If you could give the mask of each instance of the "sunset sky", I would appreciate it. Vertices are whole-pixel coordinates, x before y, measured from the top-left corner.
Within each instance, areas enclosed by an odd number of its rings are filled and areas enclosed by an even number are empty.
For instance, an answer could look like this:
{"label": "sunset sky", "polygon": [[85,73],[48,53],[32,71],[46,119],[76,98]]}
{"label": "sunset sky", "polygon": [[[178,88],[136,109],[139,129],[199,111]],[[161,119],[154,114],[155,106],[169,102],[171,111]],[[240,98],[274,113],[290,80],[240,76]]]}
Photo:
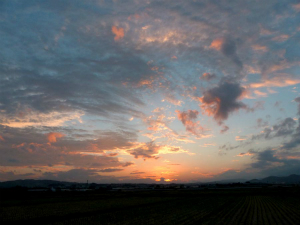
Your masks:
{"label": "sunset sky", "polygon": [[65,0],[61,1],[39,0],[1,0],[0,6],[0,181],[20,179],[49,179],[67,181],[107,183],[128,182],[154,183],[163,180],[167,182],[195,182],[241,178],[246,179],[261,178],[271,175],[283,176],[300,173],[300,2],[296,0],[177,0]]}

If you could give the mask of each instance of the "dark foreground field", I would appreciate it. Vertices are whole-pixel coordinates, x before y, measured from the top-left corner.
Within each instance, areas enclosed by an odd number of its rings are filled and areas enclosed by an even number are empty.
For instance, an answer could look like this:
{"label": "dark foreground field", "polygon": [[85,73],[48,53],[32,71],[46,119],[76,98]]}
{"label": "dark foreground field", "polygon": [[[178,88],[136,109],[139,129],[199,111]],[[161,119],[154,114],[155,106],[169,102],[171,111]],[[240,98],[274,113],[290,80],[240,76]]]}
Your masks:
{"label": "dark foreground field", "polygon": [[1,192],[0,220],[0,224],[49,224],[139,224],[214,224],[268,224],[272,225],[277,224],[300,224],[300,192],[299,188],[261,188],[263,189],[205,190],[174,190],[166,191],[162,190],[156,191],[120,192],[112,192],[98,193],[100,192],[82,193],[77,192],[71,193],[32,193],[26,192],[17,194]]}

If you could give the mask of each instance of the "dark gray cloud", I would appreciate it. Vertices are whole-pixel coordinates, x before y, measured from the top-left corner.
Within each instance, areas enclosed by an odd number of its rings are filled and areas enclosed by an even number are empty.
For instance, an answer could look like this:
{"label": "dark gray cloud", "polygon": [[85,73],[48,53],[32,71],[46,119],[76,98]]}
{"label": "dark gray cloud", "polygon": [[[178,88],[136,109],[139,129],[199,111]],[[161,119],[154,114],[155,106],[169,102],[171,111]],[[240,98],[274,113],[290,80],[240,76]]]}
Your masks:
{"label": "dark gray cloud", "polygon": [[242,69],[243,65],[238,56],[236,50],[236,45],[235,41],[234,41],[230,39],[226,38],[223,43],[221,47],[221,50],[223,54],[229,58],[236,64],[239,69]]}
{"label": "dark gray cloud", "polygon": [[240,156],[247,155],[252,155],[252,159],[256,161],[248,165],[250,167],[243,170],[236,171],[234,170],[229,170],[221,173],[215,176],[209,180],[214,180],[219,179],[217,180],[234,179],[246,179],[248,180],[256,178],[263,178],[269,176],[285,176],[293,174],[299,174],[300,166],[300,156],[298,151],[293,153],[280,150],[275,150],[267,149],[260,151],[254,149],[250,149],[247,153],[241,153]]}
{"label": "dark gray cloud", "polygon": [[223,133],[227,132],[229,129],[229,127],[225,125],[224,125],[222,130],[219,132]]}
{"label": "dark gray cloud", "polygon": [[208,115],[212,114],[217,121],[220,122],[227,119],[230,113],[237,110],[242,109],[247,109],[247,107],[243,102],[238,101],[242,96],[245,90],[240,84],[236,83],[226,82],[222,82],[219,86],[215,87],[204,92],[203,96],[201,99],[201,103],[202,103],[201,107],[205,110]]}
{"label": "dark gray cloud", "polygon": [[134,171],[129,174],[132,174],[136,175],[141,174],[145,174],[145,172],[135,171]]}
{"label": "dark gray cloud", "polygon": [[[260,127],[265,127],[260,133],[252,135],[250,138],[245,137],[245,140],[241,140],[241,143],[237,145],[232,145],[229,143],[219,146],[219,149],[224,150],[232,150],[240,148],[245,148],[245,147],[253,144],[258,140],[264,139],[266,140],[270,140],[276,138],[285,138],[283,143],[282,144],[278,149],[285,150],[291,149],[297,147],[300,143],[300,138],[299,140],[300,132],[299,124],[297,128],[297,122],[293,119],[289,117],[288,117],[274,125],[269,127],[264,126],[268,125],[268,122],[261,119],[257,120],[258,125],[259,129]],[[250,150],[252,151],[248,151],[248,153],[255,153],[255,150]]]}
{"label": "dark gray cloud", "polygon": [[228,151],[240,148],[243,149],[249,145],[254,143],[252,142],[254,141],[241,141],[241,143],[237,145],[232,145],[229,143],[224,144],[219,146],[219,149]]}
{"label": "dark gray cloud", "polygon": [[[300,144],[300,118],[298,118],[298,125],[296,129],[295,128],[295,132],[291,137],[291,139],[287,142],[284,143],[282,147],[284,149],[289,149],[287,150],[292,149],[298,147]],[[298,115],[300,115],[300,97],[298,97],[294,100],[299,104],[298,107]],[[295,123],[296,125],[296,122]]]}
{"label": "dark gray cloud", "polygon": [[107,168],[109,169],[104,169],[98,171],[100,172],[117,172],[122,171],[125,169],[111,168]]}
{"label": "dark gray cloud", "polygon": [[280,162],[281,160],[274,156],[275,152],[274,150],[268,150],[270,149],[257,153],[256,158],[258,160],[250,165],[254,168],[258,168],[262,169],[266,168],[272,164],[272,163],[276,162]]}
{"label": "dark gray cloud", "polygon": [[269,124],[269,122],[262,119],[263,118],[259,118],[255,121],[257,122],[257,127],[261,128],[262,127],[268,126]]}
{"label": "dark gray cloud", "polygon": [[[155,179],[147,178],[131,178],[130,180],[130,178],[126,180],[126,183],[139,183],[141,184],[146,183],[151,184],[156,183],[156,180]],[[147,177],[151,177],[153,176],[149,176]]]}
{"label": "dark gray cloud", "polygon": [[300,97],[297,97],[295,100],[295,102],[299,103],[298,104],[298,115],[300,115]]}
{"label": "dark gray cloud", "polygon": [[298,147],[300,144],[300,123],[298,119],[298,126],[295,132],[292,136],[290,140],[289,141],[284,143],[282,148],[285,149],[292,149]]}
{"label": "dark gray cloud", "polygon": [[12,170],[13,171],[6,171],[8,172],[2,171],[0,171],[0,181],[16,180],[21,179],[34,179],[36,174],[32,173],[19,174]]}
{"label": "dark gray cloud", "polygon": [[[296,128],[296,124],[297,124],[295,120],[289,117],[285,119],[277,124],[276,124],[271,127],[266,127],[261,134],[255,135],[252,136],[252,140],[256,140],[261,138],[270,139],[278,137],[281,137],[288,136],[294,133]],[[261,121],[260,123],[262,123]]]}
{"label": "dark gray cloud", "polygon": [[273,126],[273,130],[276,131],[274,137],[285,136],[290,134],[293,133],[296,125],[296,121],[294,119],[290,118],[286,118],[282,123]]}
{"label": "dark gray cloud", "polygon": [[268,176],[272,175],[281,176],[293,174],[297,174],[299,173],[300,165],[299,154],[298,156],[294,158],[292,154],[287,154],[287,153],[283,151],[266,149],[266,150],[257,153],[255,157],[257,161],[251,164],[252,169],[253,168],[260,169],[260,173],[265,175]]}

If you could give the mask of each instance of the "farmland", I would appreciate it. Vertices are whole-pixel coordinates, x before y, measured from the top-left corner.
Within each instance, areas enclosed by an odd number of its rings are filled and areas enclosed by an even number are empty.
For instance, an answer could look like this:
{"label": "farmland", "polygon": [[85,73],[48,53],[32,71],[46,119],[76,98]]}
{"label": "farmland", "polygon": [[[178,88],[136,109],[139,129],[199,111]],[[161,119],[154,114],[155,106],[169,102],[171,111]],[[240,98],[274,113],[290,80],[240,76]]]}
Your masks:
{"label": "farmland", "polygon": [[22,193],[14,194],[1,193],[0,220],[0,224],[18,224],[25,222],[32,224],[150,224],[271,224],[299,224],[300,218],[300,192],[299,188],[283,188],[263,189],[241,189],[191,190],[174,190],[118,192],[62,193],[30,193],[26,192]]}

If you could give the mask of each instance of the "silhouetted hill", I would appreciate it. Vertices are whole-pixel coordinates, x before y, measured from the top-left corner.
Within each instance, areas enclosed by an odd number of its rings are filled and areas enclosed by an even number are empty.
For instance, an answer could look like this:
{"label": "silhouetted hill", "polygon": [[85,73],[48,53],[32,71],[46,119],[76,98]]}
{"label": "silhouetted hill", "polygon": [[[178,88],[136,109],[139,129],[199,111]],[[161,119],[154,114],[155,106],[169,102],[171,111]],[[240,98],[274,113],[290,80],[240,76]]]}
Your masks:
{"label": "silhouetted hill", "polygon": [[237,183],[242,183],[248,181],[245,179],[227,179],[223,180],[218,180],[209,182],[205,182],[205,183],[210,184],[218,184],[216,183],[221,184]]}
{"label": "silhouetted hill", "polygon": [[78,185],[80,183],[70,182],[66,182],[50,180],[39,180],[27,179],[25,180],[20,180],[10,181],[0,182],[0,188],[10,188],[19,186],[23,187],[32,188],[41,188],[58,187],[70,186],[74,185]]}
{"label": "silhouetted hill", "polygon": [[249,181],[251,183],[260,183],[277,184],[300,184],[300,175],[293,174],[285,177],[270,176],[259,180],[258,179],[254,179]]}

